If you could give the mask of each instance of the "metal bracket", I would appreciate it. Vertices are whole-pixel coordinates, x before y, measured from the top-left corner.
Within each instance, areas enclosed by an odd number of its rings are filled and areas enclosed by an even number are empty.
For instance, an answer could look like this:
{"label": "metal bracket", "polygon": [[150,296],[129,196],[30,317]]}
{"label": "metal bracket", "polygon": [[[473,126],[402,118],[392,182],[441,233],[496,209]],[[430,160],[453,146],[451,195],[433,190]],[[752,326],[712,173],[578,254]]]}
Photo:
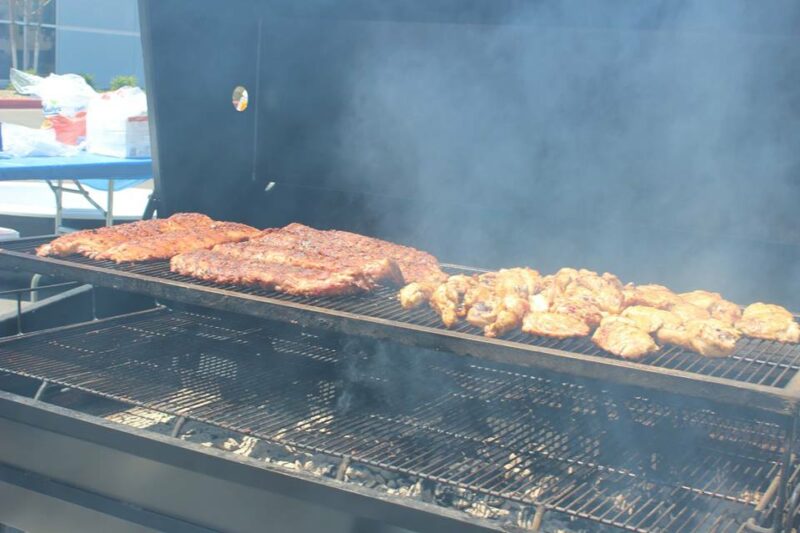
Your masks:
{"label": "metal bracket", "polygon": [[22,320],[22,295],[26,293],[35,293],[40,290],[65,287],[74,287],[80,284],[77,282],[69,282],[53,284],[39,287],[37,279],[37,285],[26,288],[15,289],[4,291],[0,291],[0,296],[15,296],[16,300],[16,315],[17,335],[23,335]]}
{"label": "metal bracket", "polygon": [[544,518],[544,516],[547,511],[546,505],[541,504],[536,507],[536,510],[531,527],[531,529],[534,533],[540,531]]}
{"label": "metal bracket", "polygon": [[772,533],[772,529],[758,526],[753,518],[749,518],[746,522],[745,521],[737,531],[737,533],[743,533],[747,532],[758,533]]}
{"label": "metal bracket", "polygon": [[171,432],[171,436],[174,438],[180,437],[179,436],[186,421],[187,420],[185,416],[180,416],[177,420]]}
{"label": "metal bracket", "polygon": [[142,217],[143,220],[150,220],[159,209],[160,201],[158,197],[154,191],[148,196],[148,200]]}
{"label": "metal bracket", "polygon": [[791,466],[793,462],[794,456],[792,452],[796,439],[797,434],[798,414],[796,409],[787,423],[786,434],[786,438],[784,442],[784,449],[783,462],[779,476],[781,481],[779,482],[777,504],[775,508],[775,515],[773,519],[773,525],[772,529],[773,533],[780,533],[785,530],[784,510],[786,510],[788,494],[787,493]]}
{"label": "metal bracket", "polygon": [[345,455],[342,459],[337,468],[335,479],[338,481],[344,481],[345,476],[351,462],[351,458],[349,455]]}
{"label": "metal bracket", "polygon": [[43,380],[41,384],[37,390],[33,398],[35,400],[39,401],[50,384],[50,382],[46,380]]}

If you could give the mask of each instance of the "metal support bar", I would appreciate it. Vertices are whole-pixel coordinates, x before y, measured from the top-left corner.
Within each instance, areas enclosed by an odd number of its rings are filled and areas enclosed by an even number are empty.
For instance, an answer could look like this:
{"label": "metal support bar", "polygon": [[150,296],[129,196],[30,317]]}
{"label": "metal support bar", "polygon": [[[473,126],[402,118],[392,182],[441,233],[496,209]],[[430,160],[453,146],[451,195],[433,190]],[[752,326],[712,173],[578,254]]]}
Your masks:
{"label": "metal support bar", "polygon": [[[31,286],[30,284],[31,289],[37,289],[43,277],[41,274],[34,274],[31,280]],[[38,290],[36,290],[31,292],[31,296],[30,299],[32,303],[38,301]]]}
{"label": "metal support bar", "polygon": [[33,398],[35,400],[40,400],[46,390],[49,386],[50,385],[49,381],[45,380],[43,380],[41,384],[37,390]]}
{"label": "metal support bar", "polygon": [[187,420],[185,416],[180,416],[177,420],[175,425],[171,433],[171,437],[177,438],[180,434],[183,427],[186,421]]}
{"label": "metal support bar", "polygon": [[536,507],[536,511],[533,520],[531,528],[534,533],[540,531],[543,522],[544,516],[547,510],[545,505],[540,505]]}
{"label": "metal support bar", "polygon": [[17,335],[23,335],[22,324],[22,308],[21,293],[16,293],[16,315]]}
{"label": "metal support bar", "polygon": [[[67,282],[54,284],[43,286],[39,286],[41,275],[33,276],[31,287],[0,291],[0,296],[15,296],[16,300],[16,315],[17,335],[23,334],[22,323],[22,295],[26,293],[31,293],[31,303],[38,301],[38,291],[48,289],[79,286],[79,282]],[[36,299],[33,295],[37,295]]]}
{"label": "metal support bar", "polygon": [[105,212],[106,216],[106,226],[109,227],[113,225],[113,205],[114,185],[114,181],[110,179],[108,180],[107,199],[107,204]]}
{"label": "metal support bar", "polygon": [[780,474],[774,478],[768,487],[759,500],[757,505],[755,509],[756,513],[763,513],[767,507],[774,497],[781,483],[782,478]]}
{"label": "metal support bar", "polygon": [[793,458],[792,450],[795,442],[797,427],[797,422],[798,414],[796,409],[787,424],[787,432],[784,447],[783,462],[780,475],[781,480],[778,491],[778,498],[773,521],[773,533],[781,533],[784,529],[784,513],[787,500],[787,491],[791,465]]}
{"label": "metal support bar", "polygon": [[800,483],[795,488],[789,500],[787,505],[786,520],[786,530],[791,531],[792,522],[794,517],[797,513],[800,508]]}
{"label": "metal support bar", "polygon": [[94,286],[91,286],[90,294],[91,304],[91,312],[92,320],[96,320],[98,319],[96,309],[96,290]]}
{"label": "metal support bar", "polygon": [[55,284],[26,288],[13,289],[4,291],[0,291],[0,296],[6,296],[18,294],[23,294],[32,292],[40,290],[60,288],[71,287],[75,287],[81,284],[75,281],[69,281]]}
{"label": "metal support bar", "polygon": [[342,459],[338,466],[336,473],[335,479],[339,481],[344,481],[345,476],[348,469],[351,461],[351,457],[349,455],[345,455]]}
{"label": "metal support bar", "polygon": [[[55,233],[58,234],[62,226],[63,204],[63,187],[62,189],[63,181],[58,179],[57,184],[57,190],[55,191],[56,197],[56,211],[54,219]],[[49,180],[47,184],[50,184]]]}

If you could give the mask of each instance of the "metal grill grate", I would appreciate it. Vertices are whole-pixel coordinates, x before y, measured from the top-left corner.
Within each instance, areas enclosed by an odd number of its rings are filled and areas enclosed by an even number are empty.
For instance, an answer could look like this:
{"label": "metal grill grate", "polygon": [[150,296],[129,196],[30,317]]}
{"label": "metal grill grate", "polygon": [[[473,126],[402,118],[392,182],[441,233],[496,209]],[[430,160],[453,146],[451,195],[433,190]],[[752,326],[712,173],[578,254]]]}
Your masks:
{"label": "metal grill grate", "polygon": [[[368,295],[330,298],[314,298],[290,296],[277,292],[248,287],[226,286],[198,280],[171,273],[167,262],[155,262],[119,265],[109,261],[97,261],[77,256],[58,260],[78,267],[90,266],[152,279],[187,283],[193,286],[220,289],[239,295],[267,298],[273,301],[302,304],[323,310],[337,311],[388,321],[393,324],[419,326],[458,335],[467,341],[479,339],[490,346],[497,343],[482,336],[480,331],[464,322],[452,330],[444,329],[435,313],[426,307],[406,312],[397,303],[395,289],[383,288]],[[668,346],[633,365],[680,371],[713,378],[722,378],[736,382],[778,388],[784,388],[800,369],[800,346],[756,339],[742,338],[735,354],[723,359],[703,357],[674,346]],[[617,363],[619,359],[595,346],[588,338],[561,340],[532,336],[518,332],[504,336],[499,341],[510,341],[518,349],[536,352],[537,348],[557,351],[562,354],[588,356]],[[4,243],[3,247],[9,251],[22,253],[34,260],[33,252],[37,246],[50,240],[50,238]],[[221,299],[217,297],[208,301],[206,306],[217,306]],[[571,362],[564,362],[564,368],[569,371]],[[463,351],[474,353],[468,345]],[[413,336],[414,332],[409,330],[405,336]],[[4,257],[0,249],[0,263]]]}
{"label": "metal grill grate", "polygon": [[494,497],[531,505],[544,504],[552,510],[634,531],[710,531],[724,513],[745,517],[780,470],[784,431],[776,424],[725,417],[711,411],[680,409],[640,398],[619,399],[578,386],[469,362],[458,357],[431,357],[424,352],[400,359],[391,351],[363,354],[357,342],[335,350],[299,329],[276,338],[261,322],[246,317],[197,314],[164,309],[0,342],[0,370],[35,378],[208,423],[284,445],[339,457]]}

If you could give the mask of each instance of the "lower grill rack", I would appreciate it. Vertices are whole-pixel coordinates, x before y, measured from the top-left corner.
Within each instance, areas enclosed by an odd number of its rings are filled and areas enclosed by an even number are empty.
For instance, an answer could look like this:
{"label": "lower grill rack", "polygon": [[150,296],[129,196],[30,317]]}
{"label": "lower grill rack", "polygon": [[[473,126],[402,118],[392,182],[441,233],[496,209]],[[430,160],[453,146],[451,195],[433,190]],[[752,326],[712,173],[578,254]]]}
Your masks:
{"label": "lower grill rack", "polygon": [[574,517],[596,525],[635,531],[737,531],[753,512],[781,471],[787,431],[773,422],[745,420],[727,413],[662,404],[644,397],[618,397],[564,382],[422,350],[397,358],[397,351],[409,348],[383,344],[365,346],[358,339],[344,338],[334,344],[305,330],[282,328],[277,335],[266,322],[241,316],[197,313],[163,309],[13,339],[0,343],[0,370],[45,381],[233,431],[271,443],[345,460],[344,466],[363,465],[414,478],[438,487],[437,503],[455,506],[464,499],[526,510],[532,516],[547,511],[544,520]]}

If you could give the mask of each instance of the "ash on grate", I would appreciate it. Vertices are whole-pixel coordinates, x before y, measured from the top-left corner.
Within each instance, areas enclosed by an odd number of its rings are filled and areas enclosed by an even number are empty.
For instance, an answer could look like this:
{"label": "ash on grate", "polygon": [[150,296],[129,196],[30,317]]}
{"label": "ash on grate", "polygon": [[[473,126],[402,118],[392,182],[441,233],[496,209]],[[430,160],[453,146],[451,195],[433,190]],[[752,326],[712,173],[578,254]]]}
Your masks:
{"label": "ash on grate", "polygon": [[[289,445],[276,444],[207,424],[190,420],[185,423],[178,438],[184,441],[222,450],[292,471],[301,471],[333,480],[339,474],[343,482],[375,490],[398,497],[409,498],[459,510],[475,517],[500,521],[526,529],[532,528],[534,513],[529,506],[520,505],[501,498],[489,496],[445,484],[426,481],[419,478],[356,463],[350,464],[340,473],[341,458],[300,451]],[[106,407],[87,410],[108,420],[124,425],[169,436],[173,431],[177,417],[141,407],[125,408],[111,411]],[[577,529],[563,529],[564,531],[584,531]]]}

